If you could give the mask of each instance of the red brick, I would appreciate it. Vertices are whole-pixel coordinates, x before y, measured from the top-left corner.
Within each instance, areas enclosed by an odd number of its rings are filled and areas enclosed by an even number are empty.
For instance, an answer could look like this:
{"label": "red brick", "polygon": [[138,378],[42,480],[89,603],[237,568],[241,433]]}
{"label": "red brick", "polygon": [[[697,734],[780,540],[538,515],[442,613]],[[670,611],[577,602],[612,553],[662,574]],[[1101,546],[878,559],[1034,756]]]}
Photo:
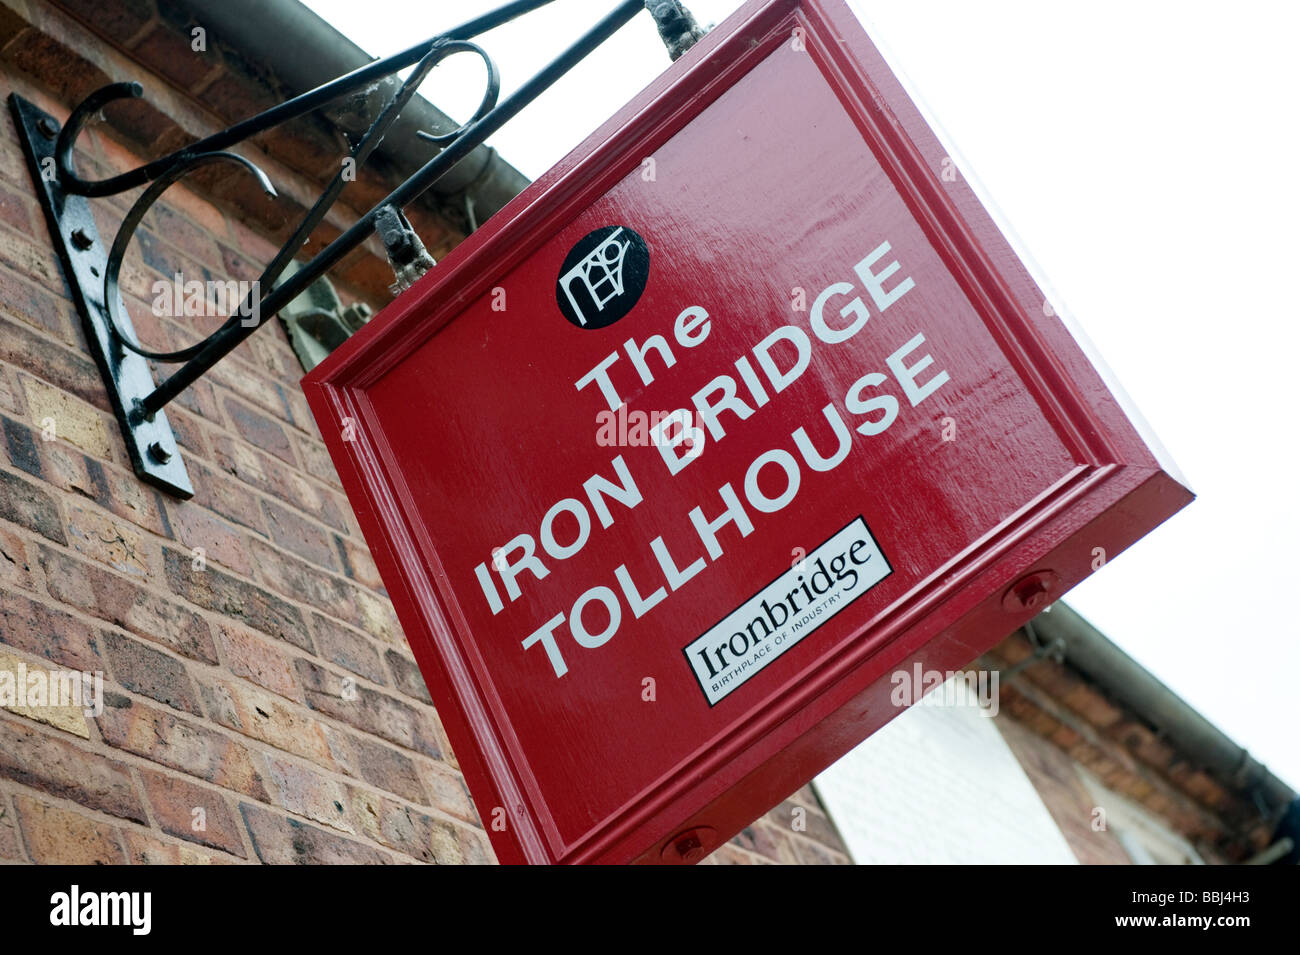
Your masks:
{"label": "red brick", "polygon": [[238,625],[221,622],[216,627],[222,655],[230,672],[288,699],[302,702],[302,694],[294,678],[292,659],[273,644],[271,640]]}
{"label": "red brick", "polygon": [[183,335],[175,324],[154,309],[155,285],[161,281],[150,272],[141,271],[138,276],[133,263],[128,262],[123,271],[131,270],[129,275],[123,274],[121,288],[126,317],[135,336],[144,347],[150,351],[163,352],[175,351],[193,344],[189,336]]}
{"label": "red brick", "polygon": [[783,864],[799,864],[799,857],[789,836],[770,824],[760,820],[746,827],[731,840],[735,846],[775,862]]}
{"label": "red brick", "polygon": [[[276,458],[261,452],[247,444],[223,434],[212,433],[209,437],[215,463],[223,470],[249,485],[259,489],[295,507],[300,511],[314,516],[336,530],[348,532],[349,528],[340,503],[343,499],[311,481]],[[256,518],[260,524],[262,518],[259,512]],[[252,526],[248,521],[240,521]]]}
{"label": "red brick", "polygon": [[291,465],[296,465],[296,460],[292,446],[282,426],[272,419],[237,401],[227,398],[223,404],[231,424],[232,430],[244,440],[272,454]]}
{"label": "red brick", "polygon": [[240,809],[258,857],[265,864],[387,864],[393,861],[390,855],[358,842],[330,833],[323,829],[249,803],[241,803]]}
{"label": "red brick", "polygon": [[111,410],[98,368],[90,357],[63,347],[0,314],[0,359],[15,367],[26,371],[107,411]]}
{"label": "red brick", "polygon": [[196,461],[190,460],[187,464],[194,490],[193,504],[212,511],[229,520],[242,525],[265,535],[264,518],[257,502],[257,498],[237,482],[224,477],[219,473]]}
{"label": "red brick", "polygon": [[851,860],[845,854],[833,851],[813,840],[796,835],[791,838],[801,863],[807,865],[844,865],[851,864]]}
{"label": "red brick", "polygon": [[157,543],[97,508],[79,501],[68,501],[65,506],[66,530],[69,545],[79,553],[139,581],[150,577],[159,562]]}
{"label": "red brick", "polygon": [[229,225],[235,239],[235,246],[259,263],[268,263],[272,260],[279,250],[280,243],[272,241],[260,232],[255,230],[239,219],[229,220]]}
{"label": "red brick", "polygon": [[45,238],[43,228],[42,233],[31,237],[21,236],[10,231],[0,231],[0,262],[39,286],[56,292],[66,298],[66,287],[53,245]]}
{"label": "red brick", "polygon": [[[165,832],[176,837],[226,851],[241,858],[246,855],[239,827],[223,796],[217,791],[196,785],[176,776],[141,768],[139,774],[158,826]],[[194,809],[203,809],[202,816],[196,816]]]}
{"label": "red brick", "polygon": [[399,692],[427,704],[432,704],[432,700],[423,677],[416,663],[405,654],[395,649],[390,649],[384,654],[394,678],[394,686]]}
{"label": "red brick", "polygon": [[173,592],[198,606],[218,613],[306,650],[311,650],[311,644],[301,612],[292,605],[261,588],[221,572],[209,565],[203,570],[195,569],[190,555],[164,547],[164,564],[166,577]]}
{"label": "red brick", "polygon": [[215,389],[210,382],[201,379],[193,383],[178,395],[174,403],[196,415],[211,422],[219,422],[221,417]]}
{"label": "red brick", "polygon": [[114,467],[107,467],[87,456],[84,460],[91,484],[98,492],[96,502],[114,514],[162,537],[172,537],[172,532],[166,518],[160,493],[143,482],[131,472]]}
{"label": "red brick", "polygon": [[11,861],[25,861],[18,830],[16,814],[9,802],[9,798],[7,794],[0,792],[0,860]]}
{"label": "red brick", "polygon": [[369,737],[325,727],[334,761],[350,776],[361,779],[376,787],[413,802],[428,805],[430,801],[420,778],[428,774],[416,766],[415,761],[404,753]]}
{"label": "red brick", "polygon": [[220,58],[214,53],[210,55],[192,48],[192,36],[187,32],[180,32],[165,24],[156,21],[152,29],[134,45],[132,53],[142,63],[166,77],[181,89],[191,89],[214,74],[221,67]]}
{"label": "red brick", "polygon": [[28,235],[35,233],[32,224],[40,221],[39,213],[33,205],[30,197],[13,190],[0,186],[0,221],[8,225],[21,234]]}
{"label": "red brick", "polygon": [[317,614],[310,614],[318,658],[334,663],[375,683],[383,685],[388,683],[387,675],[374,645],[362,633]]}
{"label": "red brick", "polygon": [[[272,322],[263,327],[263,331],[247,340],[256,357],[256,365],[277,381],[296,382],[304,372],[301,363],[289,345],[281,322]],[[300,393],[300,388],[297,392],[292,390],[286,393],[291,395]],[[291,435],[291,439],[302,439],[301,435]],[[306,469],[311,473],[312,467],[304,462]]]}
{"label": "red brick", "polygon": [[41,477],[43,469],[40,450],[34,431],[25,425],[6,417],[0,423],[3,427],[7,457],[13,466],[33,476]]}
{"label": "red brick", "polygon": [[165,352],[178,350],[188,347],[205,336],[191,324],[186,325],[169,318],[170,312],[155,308],[155,299],[161,297],[166,301],[170,300],[170,291],[164,296],[159,296],[156,284],[162,281],[149,275],[147,283],[148,294],[141,294],[131,289],[128,294],[124,293],[124,303],[135,334],[144,347],[152,351]]}
{"label": "red brick", "polygon": [[267,587],[276,592],[291,597],[390,643],[398,642],[401,638],[390,604],[385,600],[371,594],[350,581],[326,573],[255,539],[251,544],[258,576]]}
{"label": "red brick", "polygon": [[265,82],[259,82],[245,75],[247,68],[237,53],[231,51],[224,56],[226,72],[204,92],[204,102],[207,107],[227,121],[238,121],[261,112],[277,104],[279,100]]}
{"label": "red brick", "polygon": [[161,494],[143,482],[132,472],[114,467],[105,467],[87,457],[87,464],[92,480],[101,490],[102,500],[96,500],[100,505],[115,514],[162,537],[172,537],[172,531],[166,520]]}
{"label": "red brick", "polygon": [[341,490],[342,485],[324,444],[319,438],[314,437],[315,431],[313,426],[312,437],[297,435],[294,442],[305,471],[323,482]]}
{"label": "red brick", "polygon": [[30,428],[10,418],[4,418],[0,423],[4,428],[5,452],[13,466],[34,477],[42,476],[42,463],[40,463],[40,449],[36,443],[35,433]]}
{"label": "red brick", "polygon": [[[135,234],[134,240],[146,265],[156,273],[170,288],[178,274],[186,281],[195,280],[204,281],[204,271],[198,262],[158,235],[148,227],[140,227]],[[175,308],[167,307],[162,313],[167,317],[178,320],[185,319],[185,315],[176,313]],[[164,302],[170,303],[170,295]]]}
{"label": "red brick", "polygon": [[58,507],[53,497],[39,486],[8,472],[0,471],[0,518],[24,527],[61,544],[67,541]]}
{"label": "red brick", "polygon": [[252,568],[245,531],[217,517],[210,512],[183,502],[171,502],[166,510],[176,538],[190,553],[192,560],[195,556],[195,548],[202,548],[204,561],[232,570],[241,575],[251,576]]}
{"label": "red brick", "polygon": [[5,364],[0,363],[0,408],[19,419],[25,419],[27,414],[26,401],[21,388],[18,383],[16,370]]}
{"label": "red brick", "polygon": [[14,800],[20,820],[23,837],[32,861],[41,864],[83,865],[124,864],[126,860],[121,843],[121,833],[117,828],[86,817],[75,812],[53,807],[19,794]]}
{"label": "red brick", "polygon": [[787,800],[766,814],[766,818],[774,825],[785,831],[794,832],[792,823],[796,817],[794,810],[798,808],[804,811],[798,814],[804,827],[802,833],[807,837],[826,845],[839,848],[843,845],[840,835],[829,820],[820,810],[820,802],[815,799],[809,800],[804,797],[794,801],[797,796]]}
{"label": "red brick", "polygon": [[153,6],[146,0],[116,0],[111,4],[106,4],[101,0],[58,0],[59,7],[89,26],[97,33],[114,43],[124,45],[138,34],[153,17]]}
{"label": "red brick", "polygon": [[[65,300],[55,298],[26,278],[9,268],[0,266],[0,305],[6,312],[67,343],[79,346],[80,337],[74,329],[71,307]],[[6,194],[0,190],[0,197]]]}
{"label": "red brick", "polygon": [[[18,189],[30,189],[32,180],[16,139],[15,128],[11,116],[7,118],[3,128],[8,135],[0,136],[0,175],[9,185]],[[0,14],[0,44],[6,43],[11,37],[7,33],[8,7]]]}
{"label": "red brick", "polygon": [[30,565],[28,560],[25,540],[0,526],[0,586],[28,590],[33,588]]}
{"label": "red brick", "polygon": [[704,861],[709,863],[721,865],[750,865],[761,864],[761,860],[757,857],[741,850],[735,846],[729,843],[721,846],[707,857]]}
{"label": "red brick", "polygon": [[[442,751],[432,712],[420,710],[395,698],[355,683],[345,689],[343,678],[305,659],[299,659],[295,664],[299,682],[303,687],[308,706],[372,734],[435,758],[441,758]],[[349,691],[353,698],[346,696]]]}
{"label": "red brick", "polygon": [[467,826],[423,813],[390,799],[358,793],[354,813],[364,824],[363,833],[375,841],[427,863],[443,865],[486,864],[492,860],[484,854],[484,845]]}
{"label": "red brick", "polygon": [[459,774],[439,769],[429,769],[424,772],[423,781],[433,798],[431,803],[442,811],[476,825],[482,825],[471,798],[467,786]]}
{"label": "red brick", "polygon": [[1095,690],[1085,684],[1080,684],[1062,699],[1063,703],[1082,716],[1092,725],[1104,729],[1120,720],[1122,715],[1120,711]]}
{"label": "red brick", "polygon": [[95,632],[90,626],[62,611],[36,602],[18,593],[0,591],[0,639],[4,644],[44,658],[73,669],[93,671],[104,669],[98,649]]}
{"label": "red brick", "polygon": [[158,701],[180,711],[201,716],[196,691],[182,662],[137,640],[106,631],[102,637],[115,681],[123,688]]}
{"label": "red brick", "polygon": [[345,574],[350,578],[355,580],[363,586],[378,592],[386,594],[385,586],[369,550],[364,544],[349,538],[336,535],[335,542],[341,554]]}
{"label": "red brick", "polygon": [[275,794],[273,803],[288,811],[346,833],[356,834],[357,830],[349,820],[350,787],[300,764],[275,756],[268,756],[268,776]]}
{"label": "red brick", "polygon": [[183,449],[187,450],[200,457],[207,457],[209,453],[203,437],[202,428],[196,417],[173,403],[167,410],[166,414],[178,443]]}
{"label": "red brick", "polygon": [[269,799],[260,768],[262,758],[237,741],[199,725],[118,694],[105,692],[105,710],[98,723],[103,738],[108,744],[224,788],[234,790],[261,800]]}
{"label": "red brick", "polygon": [[229,235],[229,230],[224,214],[214,205],[181,183],[169,188],[166,195],[168,204],[192,223],[202,228],[214,241],[225,241]]}
{"label": "red brick", "polygon": [[[292,371],[282,374],[291,384],[281,388],[282,395],[289,412],[290,420],[299,433],[304,433],[319,439],[319,432],[305,396],[297,383],[305,372],[298,363]],[[315,471],[304,464],[304,470],[308,473],[313,473],[320,479],[329,483],[325,475]]]}
{"label": "red brick", "polygon": [[247,282],[259,281],[266,261],[255,262],[231,248],[223,244],[220,248],[224,273],[234,279]]}
{"label": "red brick", "polygon": [[129,862],[134,865],[186,865],[237,864],[237,860],[227,855],[207,851],[186,843],[170,842],[152,834],[129,830],[124,833],[126,850]]}
{"label": "red brick", "polygon": [[262,504],[271,538],[277,545],[306,560],[332,571],[340,570],[340,556],[334,545],[334,534],[318,524],[279,504],[266,500]]}
{"label": "red brick", "polygon": [[163,515],[159,493],[128,472],[103,463],[62,442],[41,440],[39,433],[21,422],[4,417],[2,421],[7,455],[14,466],[60,489],[70,491],[94,501],[114,515],[161,536],[171,536],[171,531]]}
{"label": "red brick", "polygon": [[202,699],[209,718],[215,723],[235,730],[251,738],[326,766],[332,766],[332,756],[323,726],[304,709],[286,703],[281,698],[240,681],[214,681],[201,683]]}
{"label": "red brick", "polygon": [[139,586],[117,575],[42,545],[39,557],[51,595],[63,602],[95,615],[100,619],[167,647],[185,656],[215,665],[219,660],[208,623],[197,614],[143,586]]}
{"label": "red brick", "polygon": [[487,835],[480,829],[476,827],[463,827],[458,830],[460,841],[466,864],[473,865],[486,865],[495,864],[497,860]]}
{"label": "red brick", "polygon": [[342,280],[365,289],[378,299],[381,307],[393,298],[387,290],[393,279],[392,270],[386,260],[370,254],[360,254],[339,264],[338,273]]}
{"label": "red brick", "polygon": [[[272,379],[259,364],[232,358],[216,365],[209,374],[210,380],[257,407],[258,413],[264,412],[279,422],[293,424],[289,392],[280,381]],[[273,328],[277,326],[273,323],[269,326],[264,326],[257,334],[267,334],[267,328]]]}
{"label": "red brick", "polygon": [[147,818],[128,767],[119,761],[87,751],[64,740],[6,720],[0,720],[0,776],[51,795],[72,800],[84,806],[126,819],[147,824]]}
{"label": "red brick", "polygon": [[1231,804],[1231,798],[1223,787],[1202,770],[1198,770],[1187,778],[1182,784],[1185,791],[1200,803],[1218,811],[1225,811],[1229,809]]}
{"label": "red brick", "polygon": [[271,128],[259,138],[264,148],[291,167],[317,182],[327,182],[339,169],[340,157],[346,154],[346,144],[337,128],[314,115],[309,114]]}

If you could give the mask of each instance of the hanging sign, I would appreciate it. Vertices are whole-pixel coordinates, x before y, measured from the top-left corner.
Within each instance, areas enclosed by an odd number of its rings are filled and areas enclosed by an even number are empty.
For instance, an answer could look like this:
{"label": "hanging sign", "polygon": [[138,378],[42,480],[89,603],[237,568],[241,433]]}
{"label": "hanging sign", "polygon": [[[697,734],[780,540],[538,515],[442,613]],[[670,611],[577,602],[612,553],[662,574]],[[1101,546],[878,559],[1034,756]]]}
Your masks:
{"label": "hanging sign", "polygon": [[900,712],[893,674],[960,668],[1188,502],[1191,495],[1139,429],[1001,235],[856,20],[840,0],[766,0],[745,5],[550,173],[542,177],[310,374],[303,384],[500,860],[504,862],[691,862],[711,851]]}

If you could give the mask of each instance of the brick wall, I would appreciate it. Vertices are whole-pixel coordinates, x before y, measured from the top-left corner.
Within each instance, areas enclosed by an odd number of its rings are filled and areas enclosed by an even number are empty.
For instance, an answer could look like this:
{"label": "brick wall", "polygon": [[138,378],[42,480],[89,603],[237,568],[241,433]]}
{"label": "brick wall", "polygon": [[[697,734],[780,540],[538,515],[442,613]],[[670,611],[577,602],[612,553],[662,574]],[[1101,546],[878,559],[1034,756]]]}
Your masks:
{"label": "brick wall", "polygon": [[[188,503],[165,497],[135,479],[47,234],[7,108],[0,134],[0,670],[67,668],[104,674],[104,712],[88,718],[77,708],[0,709],[0,860],[43,863],[254,862],[491,862],[493,856],[437,717],[297,383],[302,372],[278,322],[263,328],[168,409],[197,493]],[[61,119],[90,87],[111,79],[144,79],[149,107],[120,121],[126,132],[155,145],[145,150],[103,125],[82,136],[77,162],[83,175],[101,176],[134,167],[177,132],[193,136],[223,125],[210,105],[237,107],[235,78],[220,62],[181,71],[156,8],[146,0],[50,6],[5,0],[0,5],[0,93],[18,92]],[[122,272],[123,295],[145,345],[177,348],[207,333],[217,320],[155,315],[153,282],[174,277],[252,279],[318,186],[304,171],[303,141],[287,136],[249,148],[287,197],[282,208],[253,207],[228,179],[200,179],[201,188],[173,187],[145,221]],[[846,862],[843,846],[808,788],[712,854],[714,862]],[[386,267],[370,249],[351,256],[333,278],[344,300],[381,304]],[[109,242],[135,193],[92,202],[104,240]],[[454,230],[424,217],[416,220],[436,253],[454,241]],[[170,50],[171,77],[142,66],[147,57]],[[328,239],[343,220],[334,219],[321,232]]]}
{"label": "brick wall", "polygon": [[[1085,863],[1115,862],[1128,856],[1111,836],[1094,828],[1097,809],[1107,811],[1085,787],[1079,771],[1090,773],[1101,785],[1192,845],[1206,863],[1240,862],[1269,846],[1276,819],[1264,811],[1247,784],[1217,778],[1197,761],[1197,754],[1183,751],[1121,701],[1069,664],[1042,658],[1000,685],[1000,714],[996,722],[1078,858]],[[1030,662],[1035,649],[1022,631],[1016,631],[972,666],[1000,670]]]}

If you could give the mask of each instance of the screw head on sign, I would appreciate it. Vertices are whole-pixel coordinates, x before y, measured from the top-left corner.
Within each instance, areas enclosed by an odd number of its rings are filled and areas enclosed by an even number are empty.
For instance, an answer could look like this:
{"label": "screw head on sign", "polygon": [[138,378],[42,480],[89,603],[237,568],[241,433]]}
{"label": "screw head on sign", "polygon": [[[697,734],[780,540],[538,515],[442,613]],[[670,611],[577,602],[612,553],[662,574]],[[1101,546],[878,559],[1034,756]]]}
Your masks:
{"label": "screw head on sign", "polygon": [[44,117],[37,123],[38,129],[47,139],[52,139],[57,135],[59,127],[55,121],[48,117]]}
{"label": "screw head on sign", "polygon": [[147,450],[150,457],[156,462],[164,465],[168,463],[173,455],[157,441],[150,443]]}
{"label": "screw head on sign", "polygon": [[671,863],[693,863],[702,859],[713,843],[716,832],[712,827],[703,826],[685,830],[668,840],[661,853],[663,861]]}
{"label": "screw head on sign", "polygon": [[1003,609],[1008,612],[1017,613],[1042,610],[1052,602],[1059,591],[1061,577],[1052,570],[1040,570],[1027,575],[1016,582],[1005,593],[1002,600]]}
{"label": "screw head on sign", "polygon": [[94,243],[88,233],[82,228],[78,228],[71,233],[71,239],[74,246],[79,250],[85,251],[91,247]]}

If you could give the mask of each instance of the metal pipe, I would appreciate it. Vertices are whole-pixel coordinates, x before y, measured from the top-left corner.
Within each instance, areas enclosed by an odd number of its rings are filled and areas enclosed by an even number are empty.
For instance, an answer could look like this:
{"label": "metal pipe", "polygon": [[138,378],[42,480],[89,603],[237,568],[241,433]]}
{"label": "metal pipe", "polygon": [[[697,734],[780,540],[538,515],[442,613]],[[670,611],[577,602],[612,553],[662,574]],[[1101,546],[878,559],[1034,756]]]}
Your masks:
{"label": "metal pipe", "polygon": [[[56,158],[61,183],[66,191],[90,197],[109,195],[135,188],[162,174],[191,155],[223,150],[291,119],[307,114],[379,79],[383,79],[424,59],[438,41],[467,40],[555,0],[515,0],[396,54],[361,66],[249,118],[133,170],[102,181],[88,182],[81,179],[72,167],[71,154],[76,139],[89,117],[101,109],[111,100],[142,96],[142,87],[137,83],[113,84],[94,93],[75,110],[59,136]],[[263,35],[277,35],[254,16]],[[217,9],[228,10],[234,4],[222,3]]]}
{"label": "metal pipe", "polygon": [[[209,35],[218,35],[252,61],[264,63],[289,90],[310,91],[341,76],[373,68],[374,58],[297,0],[178,0],[177,6],[197,21],[208,25]],[[491,157],[486,146],[475,149],[465,161],[450,170],[432,193],[451,197],[471,186],[478,218],[482,221],[499,210],[525,188],[530,180],[503,160]],[[419,136],[422,131],[446,131],[457,124],[419,95],[410,102],[384,138],[377,152],[399,169],[415,169],[425,164],[431,156],[431,145]],[[525,0],[507,7],[501,23],[553,1]],[[444,33],[461,40],[486,31],[478,18]],[[417,62],[422,44],[398,54]],[[432,11],[434,5],[414,8]]]}
{"label": "metal pipe", "polygon": [[1244,862],[1245,865],[1269,865],[1274,863],[1290,854],[1295,849],[1295,841],[1289,837],[1283,837],[1264,850]]}

